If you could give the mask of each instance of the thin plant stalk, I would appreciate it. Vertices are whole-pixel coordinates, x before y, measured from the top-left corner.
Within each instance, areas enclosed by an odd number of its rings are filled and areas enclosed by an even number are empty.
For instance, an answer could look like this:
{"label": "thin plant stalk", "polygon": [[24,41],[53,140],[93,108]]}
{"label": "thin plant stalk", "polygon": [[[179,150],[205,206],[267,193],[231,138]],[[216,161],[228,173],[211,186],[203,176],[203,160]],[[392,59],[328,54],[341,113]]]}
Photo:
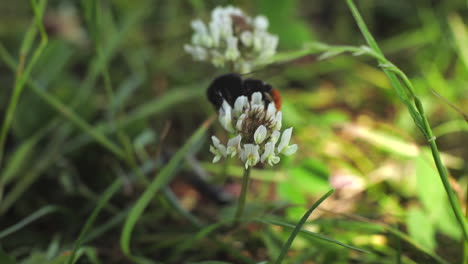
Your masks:
{"label": "thin plant stalk", "polygon": [[[32,70],[34,65],[35,65],[43,51],[47,47],[48,39],[42,20],[45,8],[46,2],[45,0],[39,3],[35,0],[31,0],[31,4],[34,12],[34,21],[30,30],[26,34],[21,47],[19,62],[16,73],[16,78],[13,90],[0,131],[0,166],[2,162],[6,137],[13,121],[15,112],[20,96]],[[26,58],[37,31],[36,27],[38,28],[41,38],[40,44],[34,52],[27,66],[25,64]]]}
{"label": "thin plant stalk", "polygon": [[324,201],[334,192],[334,189],[331,189],[317,201],[313,204],[311,208],[304,214],[298,223],[295,227],[281,251],[275,263],[277,264],[281,264],[294,240],[314,210]]}
{"label": "thin plant stalk", "polygon": [[[423,107],[420,101],[416,96],[409,78],[400,70],[393,65],[387,66],[390,63],[385,58],[377,43],[369,31],[359,12],[354,4],[352,0],[346,0],[354,18],[363,35],[371,49],[378,55],[378,60],[381,64],[385,73],[396,90],[402,99],[408,99],[401,96],[408,96],[408,94],[404,95],[400,92],[405,92],[409,94],[414,101],[414,105],[404,100],[404,102],[418,127],[425,136],[430,146],[435,163],[445,190],[447,194],[451,207],[462,230],[463,236],[466,242],[468,239],[468,227],[460,205],[456,196],[450,184],[447,171],[441,160],[439,151],[435,139],[428,121],[424,113]],[[403,84],[406,86],[406,91],[404,91]]]}
{"label": "thin plant stalk", "polygon": [[237,205],[236,213],[235,214],[234,223],[239,223],[240,219],[242,216],[245,206],[246,199],[248,186],[249,186],[251,168],[250,167],[246,169],[245,168],[242,180],[242,186],[241,191]]}

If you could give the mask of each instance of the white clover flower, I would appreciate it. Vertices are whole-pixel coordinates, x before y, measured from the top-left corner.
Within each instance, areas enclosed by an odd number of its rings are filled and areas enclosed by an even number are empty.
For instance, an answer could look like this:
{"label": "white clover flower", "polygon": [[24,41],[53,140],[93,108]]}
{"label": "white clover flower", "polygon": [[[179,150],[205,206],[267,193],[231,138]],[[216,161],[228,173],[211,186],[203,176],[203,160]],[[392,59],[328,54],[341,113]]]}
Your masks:
{"label": "white clover flower", "polygon": [[[225,99],[219,109],[219,120],[223,128],[235,135],[227,142],[227,149],[216,137],[212,137],[213,145],[209,149],[215,156],[212,162],[216,162],[223,157],[238,157],[244,164],[246,168],[255,166],[259,163],[268,164],[272,166],[279,163],[280,159],[279,155],[293,155],[297,150],[298,146],[295,144],[289,145],[292,133],[292,128],[288,128],[281,133],[282,119],[281,111],[277,110],[273,102],[266,105],[262,93],[256,92],[251,95],[250,101],[247,96],[239,96],[234,102],[232,107]],[[279,142],[278,147],[275,146]]]}
{"label": "white clover flower", "polygon": [[202,20],[198,19],[192,21],[191,25],[194,31],[191,39],[191,43],[184,46],[184,50],[188,53],[192,55],[195,60],[202,61],[208,61],[217,67],[223,67],[227,64],[233,66],[234,70],[242,72],[250,72],[255,67],[264,63],[276,53],[276,49],[278,42],[278,37],[267,32],[269,23],[265,16],[260,15],[253,18],[248,16],[241,10],[232,6],[225,7],[216,7],[211,14],[211,21],[205,24]]}

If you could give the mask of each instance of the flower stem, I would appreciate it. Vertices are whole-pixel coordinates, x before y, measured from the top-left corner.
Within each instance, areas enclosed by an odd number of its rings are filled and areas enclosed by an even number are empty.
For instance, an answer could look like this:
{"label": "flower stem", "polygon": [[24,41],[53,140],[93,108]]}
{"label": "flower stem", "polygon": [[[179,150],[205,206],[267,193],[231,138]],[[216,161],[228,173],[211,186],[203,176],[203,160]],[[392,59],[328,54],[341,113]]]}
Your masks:
{"label": "flower stem", "polygon": [[239,223],[239,221],[242,215],[244,210],[247,193],[250,177],[250,167],[244,170],[244,172],[242,182],[242,187],[238,202],[234,220],[234,223]]}

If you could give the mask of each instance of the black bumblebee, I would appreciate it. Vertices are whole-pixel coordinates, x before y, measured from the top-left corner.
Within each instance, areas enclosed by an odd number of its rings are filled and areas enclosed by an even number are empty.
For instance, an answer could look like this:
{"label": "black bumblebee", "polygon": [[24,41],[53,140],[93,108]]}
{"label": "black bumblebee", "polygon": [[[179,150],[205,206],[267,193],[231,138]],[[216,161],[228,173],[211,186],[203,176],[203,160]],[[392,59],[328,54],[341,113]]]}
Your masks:
{"label": "black bumblebee", "polygon": [[238,74],[234,73],[230,73],[219,76],[213,80],[207,91],[207,96],[210,101],[218,111],[225,99],[233,108],[236,99],[240,96],[247,96],[250,100],[253,92],[262,92],[266,107],[270,102],[274,102],[277,110],[280,110],[281,104],[281,98],[279,92],[270,85],[258,79],[244,79]]}

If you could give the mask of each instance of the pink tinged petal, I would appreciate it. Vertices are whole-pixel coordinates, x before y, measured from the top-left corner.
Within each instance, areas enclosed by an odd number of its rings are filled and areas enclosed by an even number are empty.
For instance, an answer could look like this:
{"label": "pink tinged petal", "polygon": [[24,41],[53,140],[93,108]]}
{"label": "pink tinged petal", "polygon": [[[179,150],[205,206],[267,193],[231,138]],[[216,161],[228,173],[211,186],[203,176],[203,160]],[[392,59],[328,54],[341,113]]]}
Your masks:
{"label": "pink tinged petal", "polygon": [[260,125],[256,130],[254,134],[254,139],[256,144],[261,144],[265,139],[267,134],[267,130],[265,126],[264,125]]}

